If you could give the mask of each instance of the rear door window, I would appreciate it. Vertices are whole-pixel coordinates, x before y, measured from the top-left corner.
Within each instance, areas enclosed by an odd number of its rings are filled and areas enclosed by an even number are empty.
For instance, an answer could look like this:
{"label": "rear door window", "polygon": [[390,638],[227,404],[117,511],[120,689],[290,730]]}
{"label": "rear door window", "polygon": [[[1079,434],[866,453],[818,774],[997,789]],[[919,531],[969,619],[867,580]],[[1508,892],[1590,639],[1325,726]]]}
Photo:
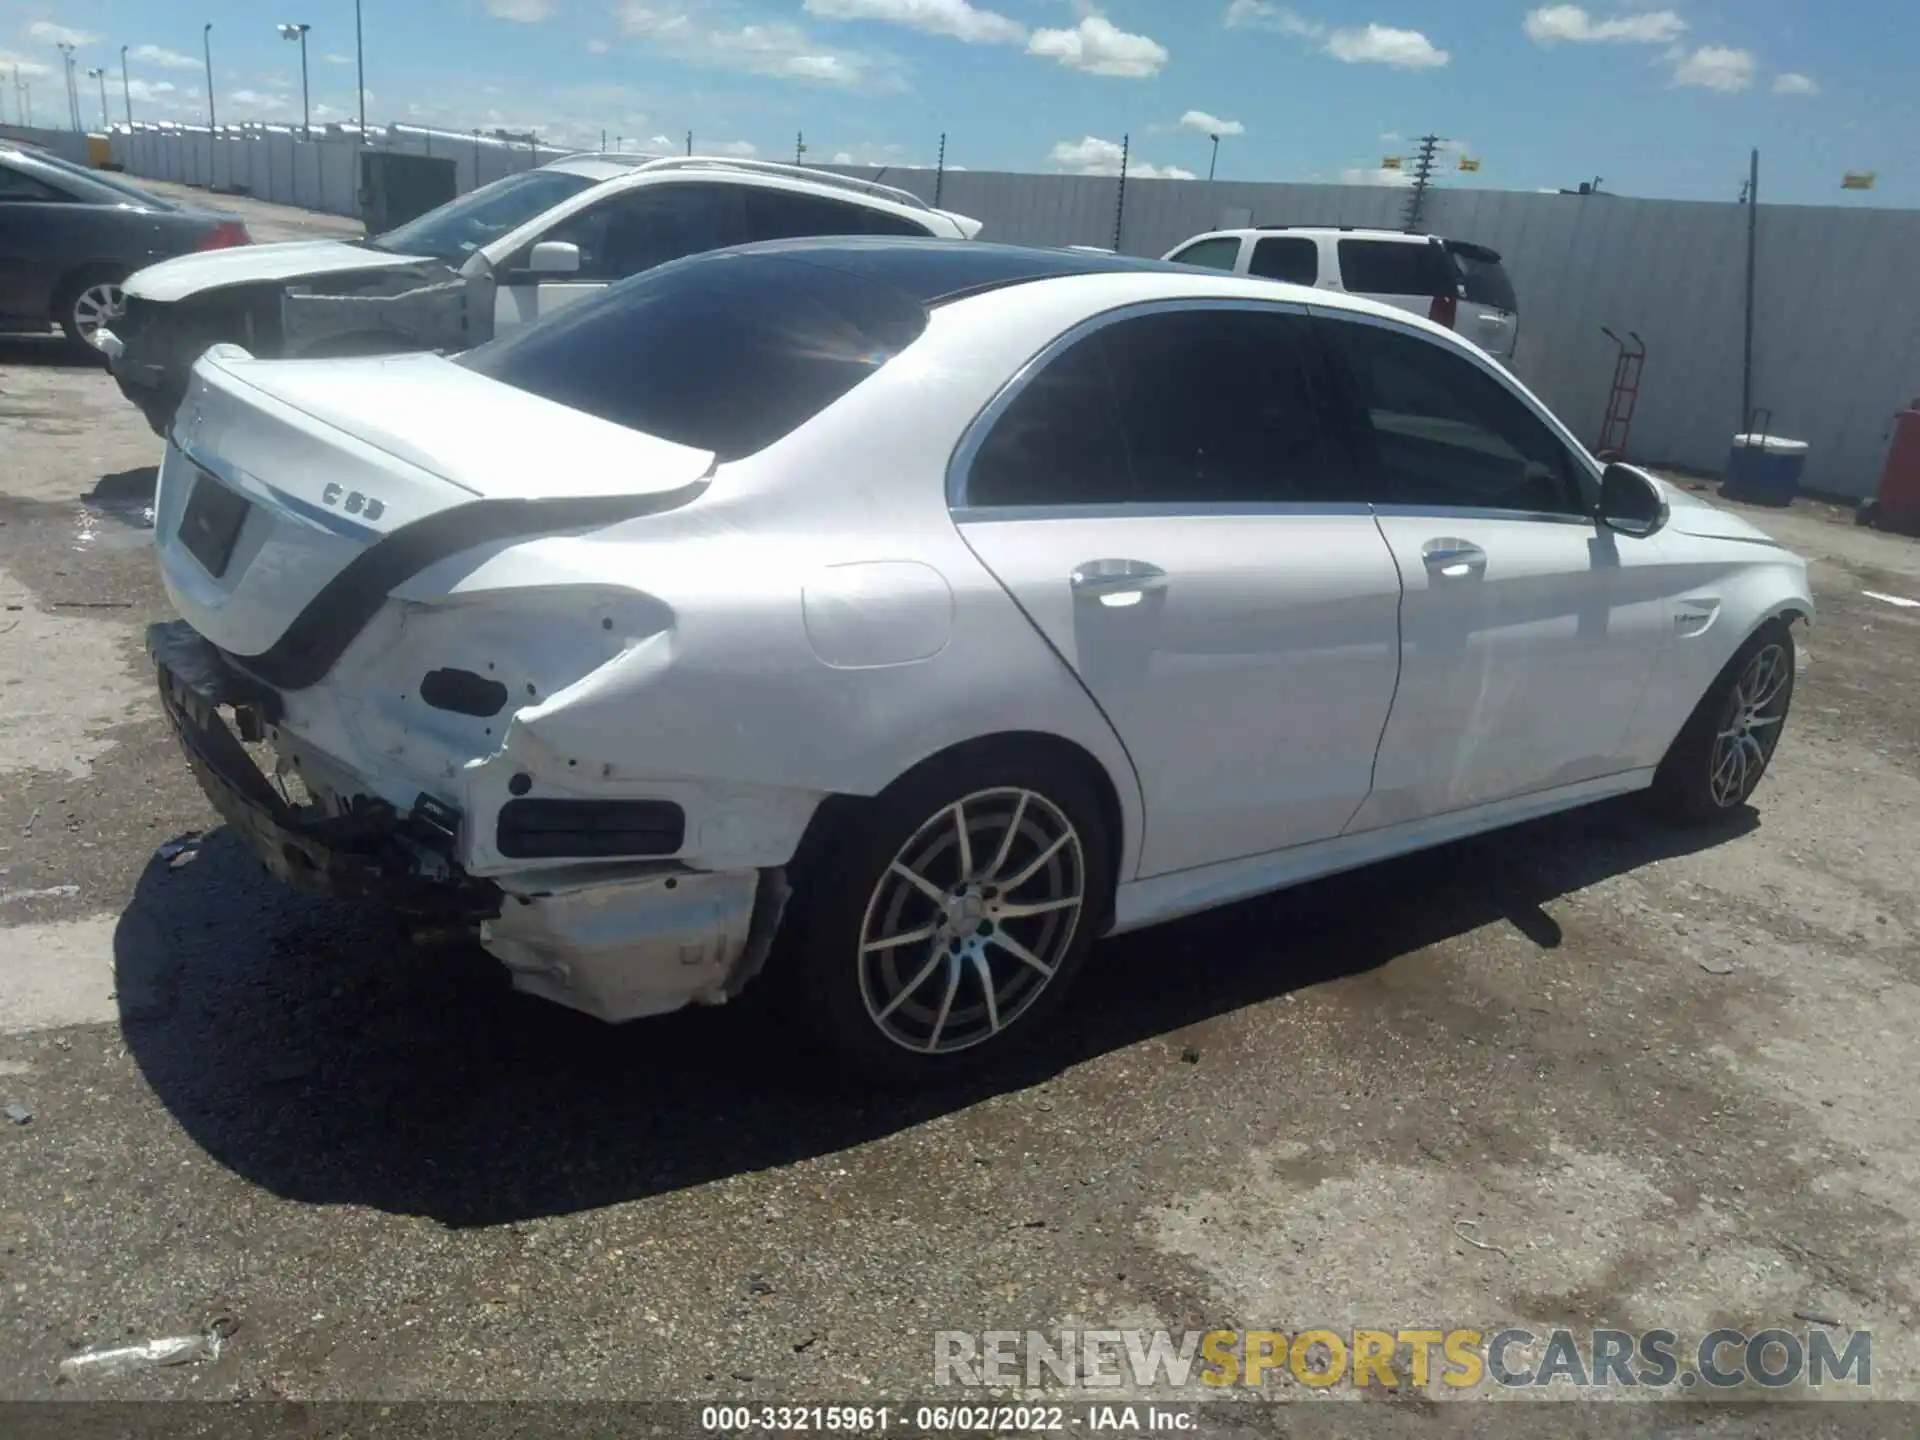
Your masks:
{"label": "rear door window", "polygon": [[1007,408],[974,458],[966,486],[969,504],[986,506],[1163,505],[1187,509],[1355,498],[1337,481],[1320,425],[1324,399],[1312,370],[1310,321],[1286,312],[1206,306],[1165,311],[1121,320],[1097,330],[1049,363]]}
{"label": "rear door window", "polygon": [[1431,243],[1341,238],[1337,244],[1342,286],[1349,293],[1431,297],[1457,294],[1457,282],[1440,246]]}
{"label": "rear door window", "polygon": [[4,164],[0,164],[0,201],[39,203],[58,203],[68,201],[72,198],[35,177],[23,173]]}
{"label": "rear door window", "polygon": [[927,316],[919,301],[890,285],[788,257],[735,253],[695,257],[650,271],[457,357],[456,362],[494,379],[621,425],[734,460],[766,448],[830,406],[880,369],[924,331]]}
{"label": "rear door window", "polygon": [[1213,237],[1200,240],[1175,253],[1170,259],[1178,263],[1228,271],[1234,270],[1237,265],[1241,244],[1239,237]]}
{"label": "rear door window", "polygon": [[931,231],[905,218],[865,206],[806,193],[755,186],[741,188],[748,241],[760,241],[838,235],[883,235],[928,237]]}
{"label": "rear door window", "polygon": [[1260,238],[1255,244],[1248,272],[1256,276],[1312,286],[1318,281],[1319,245],[1313,238],[1299,236],[1275,236]]}

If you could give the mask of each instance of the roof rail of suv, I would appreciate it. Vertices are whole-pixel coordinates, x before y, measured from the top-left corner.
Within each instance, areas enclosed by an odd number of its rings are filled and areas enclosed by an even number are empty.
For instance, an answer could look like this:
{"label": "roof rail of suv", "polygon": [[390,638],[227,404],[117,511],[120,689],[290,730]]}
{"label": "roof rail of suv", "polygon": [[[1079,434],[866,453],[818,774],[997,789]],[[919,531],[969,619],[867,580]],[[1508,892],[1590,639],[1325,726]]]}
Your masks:
{"label": "roof rail of suv", "polygon": [[638,152],[591,150],[567,152],[544,164],[552,164],[564,161],[595,160],[638,167],[667,157],[657,152]]}
{"label": "roof rail of suv", "polygon": [[1260,224],[1248,228],[1261,232],[1273,232],[1295,230],[1323,230],[1347,233],[1363,231],[1404,235],[1417,239],[1434,239],[1426,232],[1407,232],[1380,225],[1335,225],[1306,222],[1290,222],[1286,224]]}
{"label": "roof rail of suv", "polygon": [[649,170],[692,168],[724,169],[789,177],[860,192],[930,213],[934,207],[908,190],[812,167],[768,161],[695,155],[691,156],[670,156],[648,161],[642,168]]}

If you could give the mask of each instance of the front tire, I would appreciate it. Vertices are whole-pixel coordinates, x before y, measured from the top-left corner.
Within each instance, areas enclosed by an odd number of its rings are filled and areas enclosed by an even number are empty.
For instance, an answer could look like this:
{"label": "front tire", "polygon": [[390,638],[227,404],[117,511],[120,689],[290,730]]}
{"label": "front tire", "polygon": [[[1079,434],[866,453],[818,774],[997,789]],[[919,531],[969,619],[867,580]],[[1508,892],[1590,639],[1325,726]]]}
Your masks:
{"label": "front tire", "polygon": [[878,797],[847,812],[800,869],[777,963],[815,1037],[847,1072],[894,1085],[940,1084],[1009,1053],[1036,1034],[1063,1001],[1112,902],[1112,851],[1094,786],[1079,767],[1009,749],[964,756],[915,771]]}
{"label": "front tire", "polygon": [[1795,676],[1796,648],[1790,624],[1781,618],[1767,622],[1736,653],[1706,693],[1660,763],[1652,790],[1657,804],[1675,819],[1695,824],[1721,821],[1747,803],[1769,766],[1790,708]]}

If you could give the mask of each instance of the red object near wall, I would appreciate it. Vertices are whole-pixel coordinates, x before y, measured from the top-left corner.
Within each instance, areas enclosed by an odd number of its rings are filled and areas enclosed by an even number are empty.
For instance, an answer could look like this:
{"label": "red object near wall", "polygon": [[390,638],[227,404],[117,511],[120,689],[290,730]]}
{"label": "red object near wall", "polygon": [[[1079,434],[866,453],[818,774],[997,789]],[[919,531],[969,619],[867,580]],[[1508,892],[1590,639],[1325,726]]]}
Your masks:
{"label": "red object near wall", "polygon": [[1920,398],[1916,400],[1896,416],[1892,441],[1879,483],[1872,521],[1877,527],[1920,535]]}

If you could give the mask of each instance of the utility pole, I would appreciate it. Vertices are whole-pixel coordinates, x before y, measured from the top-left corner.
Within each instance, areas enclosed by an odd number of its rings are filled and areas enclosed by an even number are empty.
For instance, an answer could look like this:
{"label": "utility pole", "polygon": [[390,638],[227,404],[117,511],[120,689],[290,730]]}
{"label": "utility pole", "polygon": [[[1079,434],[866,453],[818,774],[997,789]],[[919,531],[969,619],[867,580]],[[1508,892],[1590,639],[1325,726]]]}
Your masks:
{"label": "utility pole", "polygon": [[127,63],[128,46],[124,45],[120,49],[120,56],[122,64],[123,94],[126,116],[126,123],[131,133],[133,123],[130,94],[130,82],[128,78]]}
{"label": "utility pole", "polygon": [[1217,134],[1209,134],[1212,146],[1208,178],[1210,182],[1214,180],[1217,168],[1217,161],[1221,136]]}
{"label": "utility pole", "polygon": [[693,133],[690,129],[686,134],[686,155],[690,158],[693,154]]}
{"label": "utility pole", "polygon": [[105,79],[106,71],[104,67],[92,67],[87,72],[88,78],[95,78],[98,83],[103,132],[110,127],[110,122],[105,87]]}
{"label": "utility pole", "polygon": [[1750,167],[1745,196],[1747,208],[1747,238],[1742,396],[1742,411],[1740,419],[1740,433],[1746,433],[1753,414],[1752,380],[1753,374],[1759,161],[1759,152],[1755,147],[1750,153]]}
{"label": "utility pole", "polygon": [[69,119],[71,128],[77,131],[80,127],[74,81],[73,66],[74,47],[70,42],[60,41],[56,46],[63,54],[63,74],[66,82],[69,105]]}
{"label": "utility pole", "polygon": [[1113,248],[1116,253],[1120,250],[1123,225],[1125,196],[1127,172],[1130,154],[1130,135],[1123,135],[1123,152],[1119,176]]}
{"label": "utility pole", "polygon": [[278,26],[279,34],[286,40],[297,40],[300,46],[302,73],[303,123],[302,129],[304,138],[311,139],[308,75],[307,36],[311,26],[306,23],[283,23]]}
{"label": "utility pole", "polygon": [[943,188],[944,176],[944,166],[947,143],[947,135],[943,132],[940,137],[936,173],[936,179],[933,203],[936,208],[940,207]]}
{"label": "utility pole", "polygon": [[211,21],[203,25],[203,41],[206,71],[210,137],[217,125],[214,90],[214,82],[211,61],[210,36],[213,26]]}
{"label": "utility pole", "polygon": [[361,0],[355,0],[356,57],[360,135],[361,144],[365,143],[366,122],[364,69],[364,52],[362,40],[361,13]]}
{"label": "utility pole", "polygon": [[1416,158],[1413,183],[1409,193],[1403,219],[1403,228],[1406,233],[1417,233],[1420,227],[1426,194],[1430,184],[1439,147],[1443,142],[1442,137],[1431,134],[1421,137]]}
{"label": "utility pole", "polygon": [[795,164],[797,166],[803,163],[803,159],[806,149],[803,133],[797,133],[796,140]]}

